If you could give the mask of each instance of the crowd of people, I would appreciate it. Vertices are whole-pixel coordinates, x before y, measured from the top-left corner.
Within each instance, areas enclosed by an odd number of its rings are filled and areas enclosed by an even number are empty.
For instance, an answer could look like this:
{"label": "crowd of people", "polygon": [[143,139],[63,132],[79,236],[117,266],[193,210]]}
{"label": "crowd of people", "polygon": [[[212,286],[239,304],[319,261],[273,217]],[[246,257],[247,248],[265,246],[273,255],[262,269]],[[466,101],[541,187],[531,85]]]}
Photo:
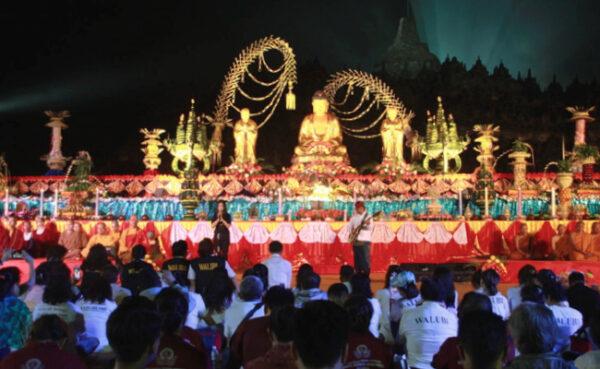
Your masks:
{"label": "crowd of people", "polygon": [[[389,265],[383,289],[373,292],[369,274],[345,264],[340,269],[339,281],[325,290],[321,288],[321,277],[308,263],[300,266],[293,284],[291,263],[282,257],[283,245],[275,240],[269,244],[270,258],[245,271],[239,279],[212,239],[203,239],[197,247],[198,257],[190,259],[187,242],[179,241],[171,245],[173,257],[162,264],[161,271],[145,259],[149,248],[137,243],[125,254],[101,242],[87,247],[80,270],[70,270],[64,261],[71,251],[58,243],[47,247],[46,260],[35,268],[32,257],[25,251],[21,255],[29,265],[29,278],[23,282],[18,268],[4,266],[0,271],[0,368],[359,368],[480,369],[503,368],[600,368],[600,293],[587,285],[583,273],[574,272],[563,281],[550,270],[537,270],[529,264],[519,271],[519,286],[509,289],[505,297],[499,290],[500,275],[493,269],[475,271],[472,280],[473,290],[459,298],[451,270],[439,265],[429,277],[418,281],[413,273],[396,265]],[[95,240],[109,238],[107,230],[100,230]],[[120,239],[137,238],[135,230]],[[3,261],[11,257],[10,252],[4,252]]]}

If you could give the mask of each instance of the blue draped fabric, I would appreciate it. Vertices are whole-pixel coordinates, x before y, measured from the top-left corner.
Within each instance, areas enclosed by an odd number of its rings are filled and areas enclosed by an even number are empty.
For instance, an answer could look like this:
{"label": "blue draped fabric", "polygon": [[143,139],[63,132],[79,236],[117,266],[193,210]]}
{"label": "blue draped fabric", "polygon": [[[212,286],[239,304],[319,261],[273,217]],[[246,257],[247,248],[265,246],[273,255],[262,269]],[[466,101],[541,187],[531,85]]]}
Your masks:
{"label": "blue draped fabric", "polygon": [[[147,215],[152,220],[164,220],[167,215],[171,215],[176,220],[180,220],[183,216],[184,210],[177,199],[102,199],[99,204],[99,214],[128,217],[134,214],[140,217]],[[366,208],[371,214],[377,211],[381,211],[387,214],[409,209],[416,215],[426,214],[430,200],[413,197],[400,201],[391,202],[387,201],[365,201]],[[227,202],[228,213],[241,212],[243,220],[248,220],[250,210],[253,206],[258,212],[258,219],[265,219],[278,213],[278,203],[254,201],[238,198]],[[352,202],[334,201],[313,202],[305,201],[291,200],[282,202],[282,214],[287,215],[291,210],[294,220],[296,212],[302,208],[311,209],[315,206],[325,209],[332,208],[348,212],[348,216],[352,215],[355,206]],[[550,205],[548,200],[542,199],[524,199],[522,205],[522,213],[525,217],[530,214],[538,215],[548,213]],[[504,214],[507,205],[512,217],[517,216],[518,201],[507,201],[503,199],[496,198],[490,208],[490,213],[494,218]],[[436,201],[442,206],[442,214],[458,215],[459,210],[458,200],[454,198],[441,198]],[[573,205],[583,204],[587,207],[590,214],[600,214],[600,199],[573,199]],[[201,201],[195,212],[204,211],[210,219],[214,213],[216,208],[216,201]],[[39,198],[25,197],[17,200],[28,205],[30,213],[39,213]],[[54,202],[50,197],[44,204],[44,215],[51,216],[54,212]],[[464,204],[463,214],[468,205],[473,215],[481,215],[480,209],[471,201]],[[18,203],[13,197],[9,203],[9,211],[14,212]],[[63,209],[66,205],[66,200],[60,199],[58,208]],[[0,215],[4,212],[4,202],[0,202]],[[93,201],[87,205],[94,207]]]}

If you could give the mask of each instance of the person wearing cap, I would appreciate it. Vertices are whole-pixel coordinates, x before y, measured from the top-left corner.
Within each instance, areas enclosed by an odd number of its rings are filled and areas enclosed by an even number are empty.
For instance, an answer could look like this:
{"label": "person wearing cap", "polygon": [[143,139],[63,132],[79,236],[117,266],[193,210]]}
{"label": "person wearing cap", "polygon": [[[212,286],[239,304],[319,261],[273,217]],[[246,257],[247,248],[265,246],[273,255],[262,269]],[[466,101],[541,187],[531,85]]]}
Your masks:
{"label": "person wearing cap", "polygon": [[360,228],[358,235],[353,243],[354,265],[356,272],[362,272],[369,275],[370,271],[370,249],[372,226],[372,218],[366,210],[364,202],[360,201],[355,204],[355,212],[350,220],[349,225],[351,232],[354,232]]}

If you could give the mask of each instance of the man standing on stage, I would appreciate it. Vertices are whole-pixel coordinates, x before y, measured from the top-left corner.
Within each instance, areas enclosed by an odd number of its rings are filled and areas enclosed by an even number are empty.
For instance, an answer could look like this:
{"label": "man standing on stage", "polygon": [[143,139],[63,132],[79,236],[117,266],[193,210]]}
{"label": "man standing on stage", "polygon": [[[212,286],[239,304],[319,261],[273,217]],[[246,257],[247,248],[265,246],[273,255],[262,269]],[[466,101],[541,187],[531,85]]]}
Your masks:
{"label": "man standing on stage", "polygon": [[[372,218],[368,213],[363,202],[360,201],[355,204],[355,212],[351,219],[349,224],[351,231],[351,240],[353,245],[354,261],[354,265],[356,272],[363,272],[368,275],[370,272],[370,249],[372,226]],[[353,235],[357,236],[352,241]]]}

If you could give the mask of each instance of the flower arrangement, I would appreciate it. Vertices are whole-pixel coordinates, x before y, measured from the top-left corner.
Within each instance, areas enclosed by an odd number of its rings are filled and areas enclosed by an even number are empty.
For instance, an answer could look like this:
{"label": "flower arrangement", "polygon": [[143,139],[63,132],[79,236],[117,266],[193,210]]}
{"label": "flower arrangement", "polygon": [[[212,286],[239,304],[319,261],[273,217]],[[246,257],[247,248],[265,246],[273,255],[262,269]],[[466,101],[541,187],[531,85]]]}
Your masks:
{"label": "flower arrangement", "polygon": [[409,171],[410,171],[410,167],[407,163],[403,161],[399,162],[395,162],[390,160],[385,160],[380,164],[375,166],[375,172],[381,177],[385,180],[392,181],[397,178],[402,177],[402,175]]}
{"label": "flower arrangement", "polygon": [[254,175],[261,174],[263,170],[261,166],[255,163],[241,163],[233,162],[232,164],[225,168],[225,174],[236,177],[248,177]]}
{"label": "flower arrangement", "polygon": [[307,163],[298,163],[293,165],[287,169],[286,173],[291,176],[307,182],[313,182],[322,177],[334,177],[346,174],[357,174],[356,170],[344,162],[333,162],[321,160],[317,160]]}

